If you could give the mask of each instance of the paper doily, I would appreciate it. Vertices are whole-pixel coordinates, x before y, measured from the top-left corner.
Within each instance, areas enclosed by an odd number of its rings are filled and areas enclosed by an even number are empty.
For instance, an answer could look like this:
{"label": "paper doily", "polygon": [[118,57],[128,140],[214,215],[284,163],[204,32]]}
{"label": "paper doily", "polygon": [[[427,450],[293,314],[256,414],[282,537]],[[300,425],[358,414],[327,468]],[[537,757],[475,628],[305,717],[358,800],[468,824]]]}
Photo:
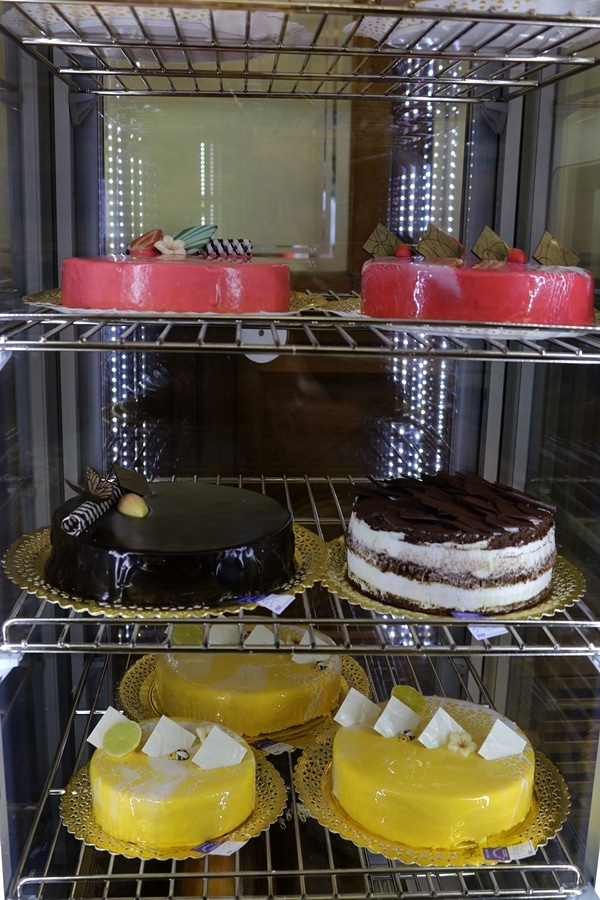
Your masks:
{"label": "paper doily", "polygon": [[[452,850],[410,847],[404,844],[389,841],[367,831],[345,815],[333,796],[331,786],[331,764],[333,739],[338,726],[334,724],[323,730],[303,752],[294,768],[294,784],[301,802],[309,813],[323,826],[360,846],[391,859],[419,866],[436,867],[485,865],[490,863],[483,855],[483,848],[474,844]],[[534,785],[535,803],[526,820],[517,828],[498,836],[499,843],[495,845],[493,836],[488,839],[486,846],[508,847],[529,842],[537,849],[545,844],[558,833],[567,818],[570,806],[569,794],[564,780],[554,765],[536,750]]]}
{"label": "paper doily", "polygon": [[[165,605],[156,607],[116,607],[107,602],[88,599],[61,591],[46,582],[44,573],[45,563],[50,551],[50,527],[46,526],[21,536],[8,550],[3,560],[4,567],[8,577],[20,587],[39,597],[65,608],[96,615],[129,619],[137,618],[180,619],[213,616],[256,609],[257,602],[240,599],[225,600],[217,605],[205,606],[200,597],[197,604],[189,604],[183,607]],[[277,589],[276,593],[300,593],[321,579],[327,556],[327,545],[316,535],[303,527],[294,525],[297,567],[293,579]]]}
{"label": "paper doily", "polygon": [[[155,654],[148,654],[136,661],[124,674],[117,691],[118,702],[125,715],[137,721],[142,721],[165,714],[165,710],[161,708],[155,687]],[[282,742],[297,748],[306,746],[312,738],[317,730],[329,721],[328,717],[322,716],[308,722],[267,734],[248,736],[242,735],[248,743],[255,743],[267,739],[274,742]],[[371,687],[369,679],[363,668],[350,657],[342,655],[342,676],[343,682],[338,707],[351,686],[367,697],[371,697]],[[201,650],[197,652],[211,652]]]}
{"label": "paper doily", "polygon": [[[428,613],[390,605],[370,598],[348,581],[347,574],[345,538],[341,537],[330,542],[328,546],[326,570],[321,580],[324,586],[339,597],[366,610],[371,610],[398,618],[406,618],[427,621],[433,621],[447,614],[437,613]],[[554,565],[551,594],[542,602],[532,607],[507,613],[500,612],[495,616],[488,613],[479,620],[483,626],[486,621],[537,619],[560,612],[581,598],[585,591],[585,580],[583,574],[563,557],[558,556]],[[473,614],[473,618],[479,619],[478,614]]]}
{"label": "paper doily", "polygon": [[[98,849],[133,858],[166,860],[173,859],[199,858],[205,855],[189,848],[176,845],[166,849],[158,849],[117,840],[106,833],[93,819],[91,789],[88,763],[76,772],[69,781],[60,802],[60,815],[68,831],[85,843]],[[222,841],[244,842],[258,835],[276,821],[285,808],[287,797],[285,784],[282,777],[260,751],[253,750],[256,760],[256,797],[254,810],[250,817],[236,829],[216,839]]]}

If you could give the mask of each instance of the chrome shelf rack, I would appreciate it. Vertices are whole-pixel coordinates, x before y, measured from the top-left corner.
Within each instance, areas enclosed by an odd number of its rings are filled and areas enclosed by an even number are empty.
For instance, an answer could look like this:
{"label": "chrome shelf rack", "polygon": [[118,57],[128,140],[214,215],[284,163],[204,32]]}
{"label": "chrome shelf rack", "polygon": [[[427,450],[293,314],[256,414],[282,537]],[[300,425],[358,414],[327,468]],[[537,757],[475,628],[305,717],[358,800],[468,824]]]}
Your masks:
{"label": "chrome shelf rack", "polygon": [[489,3],[489,9],[469,10],[469,4],[450,2],[429,10],[416,2],[372,4],[230,0],[184,0],[158,5],[148,2],[129,6],[112,0],[99,4],[34,2],[1,4],[0,29],[75,90],[104,96],[114,94],[222,97],[231,96],[311,97],[321,99],[472,103],[498,103],[524,94],[596,65],[600,17],[589,14],[592,4],[584,4],[583,15],[575,18],[567,2],[551,7],[562,15],[547,15],[542,3],[536,11],[525,1]]}
{"label": "chrome shelf rack", "polygon": [[[329,635],[336,643],[336,652],[362,657],[385,657],[395,654],[410,657],[478,656],[489,653],[499,657],[588,657],[600,668],[600,619],[593,612],[595,597],[588,594],[560,612],[538,619],[528,619],[526,614],[484,621],[477,617],[463,618],[403,615],[401,611],[389,616],[363,608],[331,593],[320,582],[302,593],[286,611],[286,622],[307,623]],[[21,590],[2,626],[0,651],[9,658],[31,652],[84,653],[162,652],[172,649],[172,627],[178,620],[162,610],[160,614],[127,618],[90,615],[50,602]],[[354,487],[360,480],[351,478],[265,476],[215,479],[219,483],[260,490],[285,498],[297,524],[312,531],[326,543],[342,535],[350,512]],[[216,609],[185,620],[195,620],[203,630],[203,641],[208,644],[208,629],[220,627]],[[475,638],[471,630],[483,625],[503,625],[503,634]],[[252,621],[266,611],[253,608],[239,611],[240,619]],[[177,643],[178,649],[202,650],[202,646]],[[224,649],[241,649],[241,644],[223,644]]]}
{"label": "chrome shelf rack", "polygon": [[[274,348],[279,354],[347,354],[366,357],[398,357],[577,363],[600,362],[600,327],[516,326],[376,319],[319,310],[288,315],[202,316],[167,314],[149,318],[147,314],[89,315],[40,312],[0,312],[0,350],[73,351],[135,351],[235,353],[272,353]],[[332,295],[333,304],[340,296]]]}
{"label": "chrome shelf rack", "polygon": [[[409,865],[380,856],[340,838],[307,816],[292,790],[293,769],[299,752],[291,749],[269,757],[288,785],[288,804],[279,820],[223,863],[216,865],[213,857],[190,861],[133,859],[93,850],[66,832],[57,809],[73,770],[69,746],[75,758],[75,770],[84,764],[91,751],[85,739],[113,694],[115,673],[109,657],[88,656],[75,687],[67,729],[58,745],[41,800],[35,811],[28,840],[15,871],[10,896],[22,900],[46,897],[123,897],[156,900],[183,896],[243,898],[284,896],[293,900],[334,897],[344,900],[432,897],[457,898],[562,898],[579,896],[586,888],[561,833],[526,860],[480,867],[464,866],[434,868]],[[474,667],[466,666],[476,686],[467,696],[475,702],[490,701]],[[366,662],[362,662],[376,689],[382,676]],[[125,670],[131,661],[125,653],[120,661]],[[65,871],[65,856],[75,863]]]}

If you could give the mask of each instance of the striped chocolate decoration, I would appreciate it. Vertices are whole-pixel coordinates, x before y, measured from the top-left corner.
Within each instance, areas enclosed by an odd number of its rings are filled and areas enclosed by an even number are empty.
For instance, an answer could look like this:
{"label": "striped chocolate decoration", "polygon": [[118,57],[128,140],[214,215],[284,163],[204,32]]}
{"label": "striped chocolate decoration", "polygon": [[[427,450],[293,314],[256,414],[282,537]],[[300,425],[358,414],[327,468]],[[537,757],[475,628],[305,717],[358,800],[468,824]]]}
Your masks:
{"label": "striped chocolate decoration", "polygon": [[76,536],[81,534],[117,503],[118,500],[125,492],[115,483],[113,496],[109,499],[98,502],[90,500],[86,500],[71,513],[62,520],[61,526],[63,530],[70,535]]}
{"label": "striped chocolate decoration", "polygon": [[252,241],[248,239],[214,238],[207,242],[200,252],[201,257],[213,259],[224,258],[235,256],[248,257],[252,256]]}

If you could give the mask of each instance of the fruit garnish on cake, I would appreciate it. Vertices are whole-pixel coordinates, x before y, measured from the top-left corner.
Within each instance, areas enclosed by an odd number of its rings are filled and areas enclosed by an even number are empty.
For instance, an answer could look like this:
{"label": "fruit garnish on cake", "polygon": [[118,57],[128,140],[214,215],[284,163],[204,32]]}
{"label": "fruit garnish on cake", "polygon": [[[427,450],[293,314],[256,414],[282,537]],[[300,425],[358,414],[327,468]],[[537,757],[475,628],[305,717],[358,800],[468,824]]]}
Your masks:
{"label": "fruit garnish on cake", "polygon": [[141,729],[138,723],[132,720],[126,719],[122,721],[116,722],[107,729],[103,736],[101,748],[111,756],[119,758],[137,749],[140,743],[142,734]]}
{"label": "fruit garnish on cake", "polygon": [[161,228],[155,228],[133,239],[127,249],[127,253],[133,256],[157,256],[161,254],[168,256],[182,256],[198,254],[207,244],[217,230],[217,225],[204,225],[188,227],[171,234],[165,234]]}
{"label": "fruit garnish on cake", "polygon": [[424,698],[420,691],[408,684],[403,684],[394,686],[391,692],[391,696],[394,697],[416,713],[420,715],[426,710],[426,703]]}
{"label": "fruit garnish on cake", "polygon": [[148,515],[149,509],[143,497],[134,493],[126,493],[117,501],[117,510],[124,515],[136,518],[142,518]]}
{"label": "fruit garnish on cake", "polygon": [[202,225],[185,228],[172,234],[165,234],[161,228],[154,228],[133,239],[128,246],[126,253],[133,258],[150,258],[162,256],[173,259],[191,257],[198,257],[206,259],[230,259],[249,260],[252,255],[252,241],[247,238],[213,238],[218,227],[214,225]]}

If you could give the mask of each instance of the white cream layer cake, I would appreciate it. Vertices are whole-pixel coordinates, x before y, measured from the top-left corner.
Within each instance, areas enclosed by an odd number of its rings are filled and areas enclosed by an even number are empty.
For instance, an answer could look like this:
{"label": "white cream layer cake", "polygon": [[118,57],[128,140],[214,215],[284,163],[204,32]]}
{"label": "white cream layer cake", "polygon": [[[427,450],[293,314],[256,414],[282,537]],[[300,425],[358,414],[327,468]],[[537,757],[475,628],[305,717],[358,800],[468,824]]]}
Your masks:
{"label": "white cream layer cake", "polygon": [[[283,652],[260,652],[260,643],[273,646],[273,631],[264,625],[248,626],[246,637],[247,652],[208,649],[195,652],[180,652],[157,654],[155,662],[155,688],[159,707],[166,715],[197,717],[222,724],[246,736],[272,733],[302,724],[330,713],[339,700],[341,687],[341,658],[339,654],[328,654],[327,649],[333,643],[325,636],[313,631],[312,637],[325,645],[319,646],[316,661],[312,654],[293,653],[288,645],[298,645],[309,637],[307,630],[301,627],[279,624],[277,638],[289,647]],[[252,643],[253,633],[258,643]],[[213,629],[217,634],[221,627]]]}
{"label": "white cream layer cake", "polygon": [[346,535],[348,579],[365,595],[397,607],[441,614],[457,611],[481,614],[496,614],[526,608],[541,602],[551,591],[552,571],[556,556],[554,507],[509,486],[489,482],[475,475],[437,475],[417,479],[405,478],[361,488],[354,504]]}

